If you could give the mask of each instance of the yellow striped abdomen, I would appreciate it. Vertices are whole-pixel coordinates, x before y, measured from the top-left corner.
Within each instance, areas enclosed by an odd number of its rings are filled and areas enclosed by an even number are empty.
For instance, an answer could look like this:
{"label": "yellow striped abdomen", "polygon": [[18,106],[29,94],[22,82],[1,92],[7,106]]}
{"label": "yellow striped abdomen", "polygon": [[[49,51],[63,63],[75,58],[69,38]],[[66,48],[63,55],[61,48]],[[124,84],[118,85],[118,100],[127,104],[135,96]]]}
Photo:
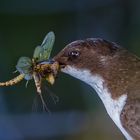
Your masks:
{"label": "yellow striped abdomen", "polygon": [[4,82],[0,82],[0,86],[10,86],[14,85],[18,83],[22,80],[24,79],[25,75],[23,74],[21,74],[16,77],[8,81]]}

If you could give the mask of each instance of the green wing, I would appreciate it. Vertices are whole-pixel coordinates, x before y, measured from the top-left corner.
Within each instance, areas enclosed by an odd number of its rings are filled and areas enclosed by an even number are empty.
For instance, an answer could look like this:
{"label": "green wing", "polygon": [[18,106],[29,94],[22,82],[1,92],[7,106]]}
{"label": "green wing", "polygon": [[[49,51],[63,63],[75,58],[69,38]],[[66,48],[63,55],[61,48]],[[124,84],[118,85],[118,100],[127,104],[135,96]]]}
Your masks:
{"label": "green wing", "polygon": [[39,61],[48,60],[50,56],[52,50],[55,40],[55,34],[53,32],[49,32],[45,37],[41,45],[42,46],[37,46],[35,49],[33,56],[33,58],[37,61]]}
{"label": "green wing", "polygon": [[43,51],[44,51],[42,47],[41,46],[37,46],[34,51],[33,58],[37,61],[41,61],[42,59]]}
{"label": "green wing", "polygon": [[41,45],[42,46],[44,50],[43,55],[44,59],[48,59],[49,58],[54,44],[55,40],[55,34],[53,32],[49,32],[44,39]]}
{"label": "green wing", "polygon": [[22,74],[25,74],[25,79],[28,80],[32,79],[32,73],[31,75],[32,67],[32,62],[30,58],[28,57],[20,57],[17,63],[16,67],[17,71],[18,71]]}

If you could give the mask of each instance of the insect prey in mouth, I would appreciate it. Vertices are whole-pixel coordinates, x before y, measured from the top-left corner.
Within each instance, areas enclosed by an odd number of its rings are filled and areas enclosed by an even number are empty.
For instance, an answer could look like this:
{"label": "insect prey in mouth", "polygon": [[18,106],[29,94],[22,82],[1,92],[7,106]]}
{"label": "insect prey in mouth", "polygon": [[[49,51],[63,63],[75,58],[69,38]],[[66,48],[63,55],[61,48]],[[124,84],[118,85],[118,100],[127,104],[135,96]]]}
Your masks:
{"label": "insect prey in mouth", "polygon": [[32,59],[28,57],[24,56],[20,57],[17,63],[16,67],[16,71],[20,73],[18,76],[8,81],[4,82],[0,82],[0,86],[12,86],[18,83],[24,79],[28,81],[33,79],[37,90],[38,95],[39,94],[43,107],[44,108],[48,110],[48,109],[42,95],[41,87],[42,85],[42,80],[46,80],[49,84],[53,85],[55,81],[55,79],[57,75],[59,70],[59,66],[58,62],[56,62],[50,59],[50,55],[55,41],[55,35],[53,32],[49,32],[45,37],[41,45],[37,46],[34,51]]}

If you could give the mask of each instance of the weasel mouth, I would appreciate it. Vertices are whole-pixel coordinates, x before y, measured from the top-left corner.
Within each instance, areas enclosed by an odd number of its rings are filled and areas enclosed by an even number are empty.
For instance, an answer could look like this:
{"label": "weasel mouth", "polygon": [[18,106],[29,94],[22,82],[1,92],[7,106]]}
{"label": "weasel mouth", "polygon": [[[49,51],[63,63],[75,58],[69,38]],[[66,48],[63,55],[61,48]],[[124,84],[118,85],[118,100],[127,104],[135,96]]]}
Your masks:
{"label": "weasel mouth", "polygon": [[59,66],[60,71],[61,69],[65,68],[66,64],[64,62],[60,61],[59,61],[56,59],[57,60],[53,59],[52,60],[52,64],[55,63],[57,63]]}
{"label": "weasel mouth", "polygon": [[66,65],[64,63],[58,62],[59,64],[60,69],[66,68],[65,67]]}

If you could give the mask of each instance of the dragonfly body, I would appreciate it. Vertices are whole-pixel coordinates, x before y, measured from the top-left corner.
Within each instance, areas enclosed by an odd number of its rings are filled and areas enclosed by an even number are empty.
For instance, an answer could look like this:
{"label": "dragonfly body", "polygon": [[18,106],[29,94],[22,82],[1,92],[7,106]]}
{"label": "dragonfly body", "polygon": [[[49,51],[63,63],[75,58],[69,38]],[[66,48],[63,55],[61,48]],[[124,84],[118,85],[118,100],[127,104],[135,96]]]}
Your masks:
{"label": "dragonfly body", "polygon": [[51,62],[49,61],[44,61],[39,63],[32,68],[34,68],[33,71],[33,76],[37,90],[38,93],[41,93],[41,83],[42,83],[41,81],[45,79],[46,80],[52,85],[54,84],[55,79],[54,79],[57,74],[58,70],[59,70],[59,66],[57,62],[55,62],[51,64]]}
{"label": "dragonfly body", "polygon": [[[46,79],[47,80],[50,75],[56,76],[59,69],[59,66],[57,62],[53,62],[52,65],[50,61],[45,61],[43,62],[42,62],[38,64],[35,66],[33,71],[34,71],[39,74],[39,75],[41,78],[42,79]],[[50,81],[49,82],[50,84],[54,84]]]}
{"label": "dragonfly body", "polygon": [[23,80],[25,76],[24,74],[21,74],[16,77],[8,81],[4,82],[0,82],[0,86],[11,86],[16,84]]}

